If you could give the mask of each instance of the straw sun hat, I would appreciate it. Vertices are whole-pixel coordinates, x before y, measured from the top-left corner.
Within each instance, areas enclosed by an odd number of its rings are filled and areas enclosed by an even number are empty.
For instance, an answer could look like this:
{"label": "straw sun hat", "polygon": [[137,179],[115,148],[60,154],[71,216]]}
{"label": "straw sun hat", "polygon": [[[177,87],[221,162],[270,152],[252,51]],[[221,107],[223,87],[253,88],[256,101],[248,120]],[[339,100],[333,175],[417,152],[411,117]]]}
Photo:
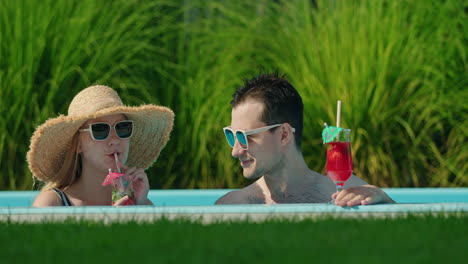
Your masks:
{"label": "straw sun hat", "polygon": [[80,127],[88,120],[103,116],[121,113],[134,122],[133,134],[130,140],[130,147],[128,159],[126,165],[132,167],[147,168],[154,163],[167,142],[173,126],[174,114],[169,108],[155,105],[144,105],[136,107],[124,106],[117,92],[106,86],[96,85],[84,89],[74,97],[68,109],[68,114],[49,119],[37,128],[32,136],[29,150],[27,156],[29,167],[35,177],[46,182],[54,181],[57,174],[63,165],[64,159],[73,137]]}

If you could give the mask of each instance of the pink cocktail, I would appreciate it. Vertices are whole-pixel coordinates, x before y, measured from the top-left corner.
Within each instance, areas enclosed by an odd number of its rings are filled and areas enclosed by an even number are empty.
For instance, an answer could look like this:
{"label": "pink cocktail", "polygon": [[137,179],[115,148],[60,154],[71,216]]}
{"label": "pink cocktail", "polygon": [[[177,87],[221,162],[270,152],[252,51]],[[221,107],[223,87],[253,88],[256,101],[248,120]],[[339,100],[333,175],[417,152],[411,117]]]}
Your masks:
{"label": "pink cocktail", "polygon": [[112,206],[116,202],[122,198],[127,195],[129,199],[121,205],[135,205],[134,196],[131,179],[127,174],[114,172],[109,171],[109,173],[102,184],[104,186],[111,184],[112,186]]}
{"label": "pink cocktail", "polygon": [[340,131],[335,141],[328,143],[327,156],[326,169],[327,175],[335,184],[337,188],[337,191],[340,191],[343,187],[345,183],[350,177],[353,169],[350,145],[350,129],[344,129]]}

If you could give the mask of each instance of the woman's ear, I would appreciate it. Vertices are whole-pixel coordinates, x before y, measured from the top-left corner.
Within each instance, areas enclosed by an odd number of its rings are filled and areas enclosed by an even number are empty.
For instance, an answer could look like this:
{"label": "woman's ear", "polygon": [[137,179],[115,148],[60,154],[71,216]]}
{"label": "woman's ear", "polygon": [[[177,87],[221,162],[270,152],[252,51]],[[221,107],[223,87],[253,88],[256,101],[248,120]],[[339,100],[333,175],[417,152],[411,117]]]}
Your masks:
{"label": "woman's ear", "polygon": [[81,140],[78,140],[77,148],[76,153],[78,154],[82,153],[81,142]]}

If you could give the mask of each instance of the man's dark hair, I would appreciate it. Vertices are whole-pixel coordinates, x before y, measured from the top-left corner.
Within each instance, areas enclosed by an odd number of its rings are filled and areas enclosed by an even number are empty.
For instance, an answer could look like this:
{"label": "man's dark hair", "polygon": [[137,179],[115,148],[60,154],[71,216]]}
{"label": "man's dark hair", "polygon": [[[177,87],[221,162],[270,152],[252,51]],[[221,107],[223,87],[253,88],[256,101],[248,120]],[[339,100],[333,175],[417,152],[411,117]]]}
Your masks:
{"label": "man's dark hair", "polygon": [[243,86],[238,88],[233,95],[233,98],[231,102],[232,107],[234,108],[249,98],[255,99],[264,103],[265,106],[264,111],[261,116],[261,121],[265,122],[268,125],[288,123],[295,129],[294,135],[295,139],[296,145],[300,150],[303,126],[303,103],[301,97],[294,87],[286,80],[284,75],[280,76],[276,70],[275,72],[268,74],[261,74],[249,80],[245,81]]}

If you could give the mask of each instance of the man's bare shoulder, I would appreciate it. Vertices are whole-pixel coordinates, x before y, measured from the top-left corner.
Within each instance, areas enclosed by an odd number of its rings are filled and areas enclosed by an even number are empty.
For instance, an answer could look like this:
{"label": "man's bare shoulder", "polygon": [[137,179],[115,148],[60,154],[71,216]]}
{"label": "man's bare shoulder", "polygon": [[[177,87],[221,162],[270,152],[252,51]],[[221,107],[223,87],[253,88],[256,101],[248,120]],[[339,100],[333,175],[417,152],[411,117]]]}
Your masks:
{"label": "man's bare shoulder", "polygon": [[368,185],[368,183],[360,178],[356,176],[353,174],[348,180],[345,184],[344,188],[355,187],[364,185]]}
{"label": "man's bare shoulder", "polygon": [[258,184],[254,183],[242,189],[229,192],[223,196],[218,199],[215,203],[219,205],[224,204],[264,204],[265,202],[261,189],[256,185]]}

